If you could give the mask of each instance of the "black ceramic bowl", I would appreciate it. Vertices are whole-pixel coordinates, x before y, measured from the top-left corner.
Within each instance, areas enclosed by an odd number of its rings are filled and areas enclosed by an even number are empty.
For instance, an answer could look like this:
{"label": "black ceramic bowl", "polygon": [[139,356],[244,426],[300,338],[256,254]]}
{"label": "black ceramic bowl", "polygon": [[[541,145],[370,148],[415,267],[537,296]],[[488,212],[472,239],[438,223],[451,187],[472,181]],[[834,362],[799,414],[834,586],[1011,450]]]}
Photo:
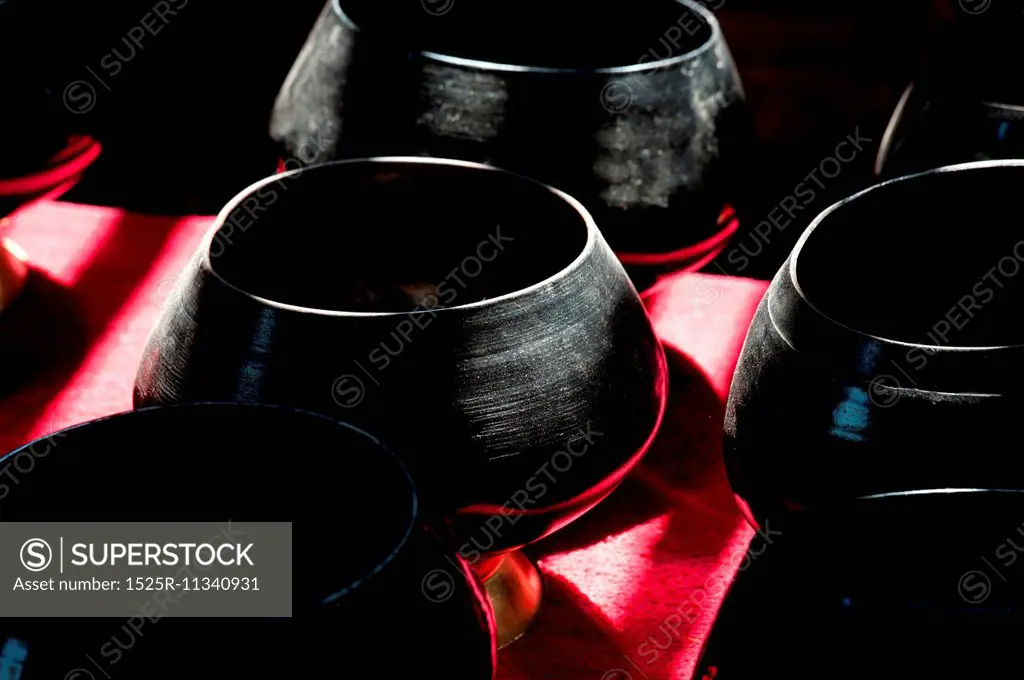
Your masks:
{"label": "black ceramic bowl", "polygon": [[[28,657],[20,661],[22,680],[69,678],[293,677],[312,674],[344,678],[370,665],[390,677],[411,677],[418,672],[478,680],[492,678],[494,659],[493,624],[480,590],[464,563],[425,528],[412,479],[400,461],[375,438],[353,427],[321,416],[276,407],[197,404],[146,409],[101,419],[52,434],[0,459],[7,474],[0,506],[1,521],[154,521],[173,522],[284,521],[292,523],[292,619],[204,619],[164,616],[132,627],[126,617],[99,619],[0,619],[0,642]],[[196,592],[191,597],[218,595]]]}
{"label": "black ceramic bowl", "polygon": [[611,492],[643,455],[658,426],[666,398],[666,360],[637,293],[588,214],[573,198],[531,180],[482,165],[407,157],[331,163],[268,178],[241,193],[223,211],[186,271],[146,348],[136,382],[135,402],[138,406],[198,400],[231,400],[288,404],[344,418],[380,433],[406,455],[433,516],[451,517],[461,552],[486,577],[497,565],[483,556],[495,556],[538,540],[581,515]]}
{"label": "black ceramic bowl", "polygon": [[818,509],[859,496],[937,488],[1017,488],[1024,480],[1024,464],[1012,448],[1024,387],[1024,334],[1016,320],[1024,298],[1024,240],[1015,220],[1016,192],[1024,180],[1024,161],[1001,161],[953,166],[877,185],[829,208],[810,225],[769,287],[753,319],[734,375],[725,418],[725,457],[732,486],[753,522],[778,524],[793,510]]}
{"label": "black ceramic bowl", "polygon": [[795,517],[786,530],[756,537],[720,610],[694,677],[739,680],[781,676],[802,680],[816,678],[886,678],[927,677],[960,678],[997,675],[1017,664],[1020,625],[1024,622],[1024,493],[1017,489],[927,489],[909,494],[890,494],[861,498],[827,515],[809,512]]}
{"label": "black ceramic bowl", "polygon": [[272,117],[272,130],[287,168],[316,159],[412,154],[483,162],[533,177],[575,196],[590,210],[621,260],[644,271],[700,266],[725,246],[736,226],[725,207],[740,203],[751,127],[740,80],[716,18],[703,6],[689,0],[653,0],[641,6],[605,7],[581,0],[556,3],[533,1],[456,2],[445,0],[388,4],[364,0],[329,0],[279,94]]}

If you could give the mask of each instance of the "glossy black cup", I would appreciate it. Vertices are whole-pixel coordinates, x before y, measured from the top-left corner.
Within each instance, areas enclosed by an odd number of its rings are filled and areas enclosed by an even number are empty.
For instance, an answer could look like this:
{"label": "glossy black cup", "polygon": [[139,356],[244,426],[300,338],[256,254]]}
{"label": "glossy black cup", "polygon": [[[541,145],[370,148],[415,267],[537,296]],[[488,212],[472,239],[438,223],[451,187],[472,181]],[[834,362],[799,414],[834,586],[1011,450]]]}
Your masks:
{"label": "glossy black cup", "polygon": [[484,576],[518,583],[517,635],[536,609],[540,578],[517,552],[510,562],[501,557],[566,525],[608,495],[641,458],[660,423],[666,397],[666,362],[640,298],[587,212],[570,196],[520,176],[473,163],[412,158],[330,163],[269,178],[240,193],[223,211],[183,275],[149,341],[135,383],[137,406],[200,400],[230,400],[286,404],[340,417],[379,433],[407,457],[431,514],[451,521],[460,553]]}
{"label": "glossy black cup", "polygon": [[1012,448],[1024,387],[1024,337],[1016,320],[1024,298],[1024,237],[1016,223],[1017,193],[1024,180],[1022,160],[958,165],[887,182],[857,194],[827,209],[812,223],[770,285],[751,324],[732,383],[725,420],[725,457],[732,486],[753,523],[778,527],[793,510],[819,511],[859,496],[937,488],[1016,488],[1024,482],[1024,464]]}
{"label": "glossy black cup", "polygon": [[1017,641],[1024,613],[1024,489],[930,489],[860,498],[825,513],[809,512],[794,516],[786,529],[757,534],[719,611],[694,677],[740,680],[779,676],[801,680],[816,678],[880,678],[931,677],[958,678],[996,676],[1015,666],[1019,657]]}
{"label": "glossy black cup", "polygon": [[[292,618],[174,618],[172,609],[144,621],[121,618],[71,619],[0,619],[1,666],[19,657],[21,679],[121,677],[125,678],[351,676],[375,667],[383,676],[410,677],[417,672],[477,680],[492,678],[495,654],[492,616],[467,566],[425,526],[418,497],[406,468],[382,443],[359,429],[321,416],[276,407],[227,404],[196,404],[144,409],[97,420],[54,433],[0,459],[5,472],[0,507],[2,522],[113,521],[211,522],[278,521],[292,523]],[[140,610],[152,617],[155,608]]]}
{"label": "glossy black cup", "polygon": [[752,127],[741,83],[717,20],[703,5],[687,0],[653,0],[640,7],[604,7],[580,0],[556,3],[532,1],[385,3],[362,0],[329,0],[281,89],[273,112],[271,128],[287,170],[315,160],[409,154],[483,162],[530,176],[573,195],[587,207],[624,263],[642,273],[702,266],[724,247],[737,226],[730,209],[741,203]]}

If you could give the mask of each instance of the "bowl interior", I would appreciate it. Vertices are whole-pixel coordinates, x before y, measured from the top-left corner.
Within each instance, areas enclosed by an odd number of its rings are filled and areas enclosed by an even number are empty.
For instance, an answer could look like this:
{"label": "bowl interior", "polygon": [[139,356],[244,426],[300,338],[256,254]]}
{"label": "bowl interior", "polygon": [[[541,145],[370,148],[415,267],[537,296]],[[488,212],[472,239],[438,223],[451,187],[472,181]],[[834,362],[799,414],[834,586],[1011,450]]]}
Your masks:
{"label": "bowl interior", "polygon": [[280,408],[236,405],[201,404],[143,409],[84,424],[45,437],[9,456],[30,455],[43,462],[0,501],[0,515],[6,521],[198,521],[211,522],[292,521],[294,565],[301,577],[295,580],[295,604],[328,596],[362,579],[403,545],[414,523],[417,499],[408,475],[395,457],[364,433],[321,417]]}
{"label": "bowl interior", "polygon": [[238,202],[211,243],[210,261],[214,271],[234,287],[259,297],[295,306],[340,312],[385,313],[467,305],[512,293],[546,280],[572,264],[588,244],[588,221],[572,204],[546,187],[517,176],[480,167],[414,162],[381,161],[331,164],[309,168],[258,189]]}
{"label": "bowl interior", "polygon": [[826,316],[850,328],[889,340],[945,347],[988,347],[1024,344],[1024,328],[1016,320],[1024,298],[1024,235],[1015,216],[1016,194],[1024,184],[1024,166],[988,166],[928,173],[879,186],[843,204],[827,214],[808,237],[796,259],[795,276],[808,301]]}
{"label": "bowl interior", "polygon": [[426,0],[410,3],[383,3],[372,0],[340,0],[341,11],[361,29],[369,33],[399,37],[417,49],[448,56],[530,68],[589,69],[621,67],[681,56],[700,47],[711,39],[714,31],[701,13],[675,0],[655,0],[645,3],[642,11],[626,3],[614,8],[580,0],[569,0],[562,2],[489,0],[485,2],[461,2],[457,0]]}

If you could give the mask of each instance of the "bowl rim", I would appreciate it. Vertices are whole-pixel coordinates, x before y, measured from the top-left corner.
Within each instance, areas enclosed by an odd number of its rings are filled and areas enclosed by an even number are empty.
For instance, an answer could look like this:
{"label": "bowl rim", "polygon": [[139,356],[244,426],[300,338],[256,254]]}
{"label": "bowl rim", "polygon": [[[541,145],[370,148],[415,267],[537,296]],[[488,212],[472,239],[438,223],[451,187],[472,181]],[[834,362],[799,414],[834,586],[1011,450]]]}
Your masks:
{"label": "bowl rim", "polygon": [[[692,0],[667,0],[684,7],[695,14],[709,26],[710,33],[707,39],[697,47],[682,54],[650,62],[639,62],[635,64],[606,67],[555,67],[531,66],[460,57],[450,54],[426,50],[415,50],[411,53],[417,54],[427,61],[454,67],[494,72],[534,74],[579,75],[626,75],[660,71],[697,58],[714,46],[724,41],[719,22],[712,12],[699,3]],[[357,33],[364,32],[341,8],[341,0],[329,0],[333,11],[347,29]]]}
{"label": "bowl rim", "polygon": [[[0,456],[0,464],[32,448],[40,442],[65,436],[70,432],[112,422],[150,416],[150,414],[185,411],[248,411],[258,414],[273,411],[306,419],[315,418],[333,426],[348,430],[359,438],[368,441],[377,452],[389,458],[405,478],[410,498],[411,515],[401,537],[390,551],[376,559],[374,566],[360,576],[350,578],[343,587],[323,597],[319,604],[325,606],[337,601],[370,580],[392,563],[409,543],[420,516],[420,503],[418,491],[409,469],[397,454],[377,437],[348,422],[299,408],[274,404],[212,401],[200,401],[150,406],[110,414],[80,422],[37,437],[11,451]],[[54,444],[54,449],[59,448],[59,444]]]}
{"label": "bowl rim", "polygon": [[[286,311],[329,317],[354,318],[393,318],[424,314],[435,315],[490,307],[523,297],[564,279],[592,256],[601,237],[592,215],[579,201],[563,191],[523,175],[480,163],[451,159],[411,156],[382,156],[338,160],[316,164],[272,175],[256,182],[242,190],[221,209],[199,246],[203,266],[208,274],[215,277],[220,284],[257,304]],[[340,166],[357,165],[369,166],[375,163],[405,165],[425,165],[493,172],[518,182],[524,182],[551,193],[574,209],[586,228],[586,241],[581,250],[568,265],[551,275],[526,287],[487,299],[449,307],[380,312],[361,312],[318,308],[281,302],[257,295],[239,287],[222,276],[213,265],[211,250],[213,241],[231,214],[248,198],[267,185],[298,177],[306,172],[324,172]]]}
{"label": "bowl rim", "polygon": [[876,500],[897,499],[918,496],[953,496],[957,498],[1000,495],[1011,496],[1024,493],[1024,489],[992,487],[944,487],[942,488],[929,488],[912,490],[880,492],[858,496],[850,500],[855,502]]}
{"label": "bowl rim", "polygon": [[[979,346],[938,345],[910,342],[864,332],[845,324],[825,313],[810,300],[801,285],[797,273],[799,258],[808,240],[829,216],[853,202],[869,194],[897,184],[929,178],[936,175],[990,169],[1024,168],[1024,159],[1001,159],[997,160],[975,161],[944,166],[894,178],[880,182],[859,191],[831,205],[819,213],[800,236],[780,274],[784,274],[799,297],[800,301],[816,314],[836,327],[861,339],[895,347],[925,351],[931,356],[938,354],[981,354],[1004,350],[1024,350],[1024,343],[1005,345]],[[781,332],[781,325],[772,317],[773,326]]]}

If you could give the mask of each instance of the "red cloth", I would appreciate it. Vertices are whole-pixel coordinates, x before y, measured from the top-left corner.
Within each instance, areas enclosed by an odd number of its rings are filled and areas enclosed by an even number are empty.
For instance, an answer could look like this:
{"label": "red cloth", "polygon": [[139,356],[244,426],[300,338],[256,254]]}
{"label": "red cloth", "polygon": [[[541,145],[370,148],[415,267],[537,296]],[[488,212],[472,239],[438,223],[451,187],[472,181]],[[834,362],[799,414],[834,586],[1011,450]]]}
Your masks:
{"label": "red cloth", "polygon": [[[722,596],[744,554],[752,532],[738,516],[720,459],[724,399],[748,322],[764,290],[764,282],[689,273],[669,278],[644,297],[666,347],[671,368],[671,398],[662,431],[643,464],[606,502],[581,519],[530,550],[539,560],[547,581],[545,607],[533,630],[500,654],[501,680],[536,680],[580,677],[607,680],[681,680],[689,678]],[[165,295],[209,224],[211,217],[160,218],[65,203],[42,203],[15,217],[6,232],[26,250],[42,284],[38,297],[25,297],[0,317],[5,344],[13,337],[33,369],[30,378],[13,388],[0,365],[0,409],[0,450],[7,451],[38,436],[77,422],[129,409],[135,368],[149,329],[161,312]]]}

